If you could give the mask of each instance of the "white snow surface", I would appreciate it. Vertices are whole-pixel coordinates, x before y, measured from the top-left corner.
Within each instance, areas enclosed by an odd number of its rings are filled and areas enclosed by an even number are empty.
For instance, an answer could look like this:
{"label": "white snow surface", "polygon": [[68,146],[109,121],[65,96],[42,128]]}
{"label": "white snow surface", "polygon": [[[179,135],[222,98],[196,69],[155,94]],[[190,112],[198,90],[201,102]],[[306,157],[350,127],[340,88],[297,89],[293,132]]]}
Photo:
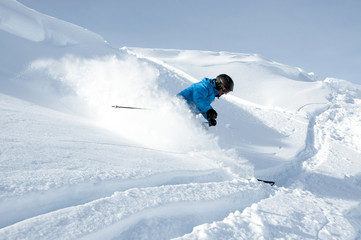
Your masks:
{"label": "white snow surface", "polygon": [[[130,47],[114,49],[100,36],[81,27],[40,13],[13,0],[0,0],[0,239],[343,239],[361,239],[361,87],[339,79],[328,78],[322,81],[298,68],[278,63],[254,54],[167,49],[149,49]],[[213,105],[219,115],[217,127],[207,128],[202,117],[189,111],[184,102],[175,96],[179,91],[205,77],[213,78],[221,73],[228,73],[235,81],[235,91],[215,101]],[[112,105],[147,108],[143,110],[115,109]],[[259,182],[257,178],[276,181],[274,186]]]}

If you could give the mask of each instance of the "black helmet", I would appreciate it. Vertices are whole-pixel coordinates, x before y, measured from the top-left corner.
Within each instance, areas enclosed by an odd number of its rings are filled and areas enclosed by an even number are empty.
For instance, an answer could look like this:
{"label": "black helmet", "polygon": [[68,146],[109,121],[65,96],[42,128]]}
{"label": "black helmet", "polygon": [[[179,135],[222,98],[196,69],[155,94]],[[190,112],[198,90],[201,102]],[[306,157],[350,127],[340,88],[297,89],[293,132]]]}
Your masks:
{"label": "black helmet", "polygon": [[219,90],[224,89],[222,90],[226,89],[230,91],[233,91],[234,83],[232,79],[228,75],[224,74],[221,74],[217,76],[215,81],[216,85],[216,89]]}

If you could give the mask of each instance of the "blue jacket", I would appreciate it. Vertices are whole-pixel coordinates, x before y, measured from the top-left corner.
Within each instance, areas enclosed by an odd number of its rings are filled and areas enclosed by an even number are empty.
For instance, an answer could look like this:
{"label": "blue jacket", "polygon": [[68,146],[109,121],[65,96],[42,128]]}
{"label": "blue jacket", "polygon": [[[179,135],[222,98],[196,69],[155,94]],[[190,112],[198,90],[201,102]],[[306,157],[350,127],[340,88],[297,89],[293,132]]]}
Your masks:
{"label": "blue jacket", "polygon": [[206,115],[206,112],[212,108],[210,104],[214,101],[215,97],[219,94],[219,92],[215,87],[215,83],[214,79],[204,78],[203,77],[202,81],[191,85],[191,86],[178,93],[178,95],[183,97],[191,107],[194,104],[202,115],[208,120],[209,120]]}

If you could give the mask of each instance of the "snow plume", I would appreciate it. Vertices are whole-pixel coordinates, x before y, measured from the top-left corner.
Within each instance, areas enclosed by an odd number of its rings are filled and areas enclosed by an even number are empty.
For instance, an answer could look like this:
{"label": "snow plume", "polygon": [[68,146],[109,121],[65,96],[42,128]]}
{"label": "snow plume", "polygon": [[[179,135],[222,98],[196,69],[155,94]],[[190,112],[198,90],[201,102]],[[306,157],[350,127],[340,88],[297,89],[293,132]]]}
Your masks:
{"label": "snow plume", "polygon": [[[166,76],[162,76],[159,70],[147,62],[138,59],[132,56],[117,56],[113,55],[90,59],[71,56],[66,56],[59,60],[49,59],[37,60],[30,65],[27,71],[29,76],[34,76],[34,72],[48,76],[45,92],[51,91],[59,96],[62,103],[79,113],[85,114],[95,120],[99,124],[123,136],[152,148],[172,150],[211,150],[218,149],[216,138],[207,134],[202,127],[202,118],[194,118],[181,100],[161,86],[163,81]],[[110,107],[115,105],[145,108],[141,110],[117,109]],[[35,85],[44,87],[44,82]],[[46,79],[43,75],[40,79]]]}

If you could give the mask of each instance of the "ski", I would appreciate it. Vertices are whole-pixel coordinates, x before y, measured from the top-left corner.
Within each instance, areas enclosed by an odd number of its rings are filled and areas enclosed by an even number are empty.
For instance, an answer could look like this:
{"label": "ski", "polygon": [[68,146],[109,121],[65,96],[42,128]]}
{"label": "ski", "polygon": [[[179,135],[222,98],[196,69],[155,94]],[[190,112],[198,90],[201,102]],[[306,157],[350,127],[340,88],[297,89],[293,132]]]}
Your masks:
{"label": "ski", "polygon": [[263,182],[267,184],[270,184],[271,186],[275,185],[275,182],[273,181],[264,180],[260,179],[256,179],[259,181]]}

